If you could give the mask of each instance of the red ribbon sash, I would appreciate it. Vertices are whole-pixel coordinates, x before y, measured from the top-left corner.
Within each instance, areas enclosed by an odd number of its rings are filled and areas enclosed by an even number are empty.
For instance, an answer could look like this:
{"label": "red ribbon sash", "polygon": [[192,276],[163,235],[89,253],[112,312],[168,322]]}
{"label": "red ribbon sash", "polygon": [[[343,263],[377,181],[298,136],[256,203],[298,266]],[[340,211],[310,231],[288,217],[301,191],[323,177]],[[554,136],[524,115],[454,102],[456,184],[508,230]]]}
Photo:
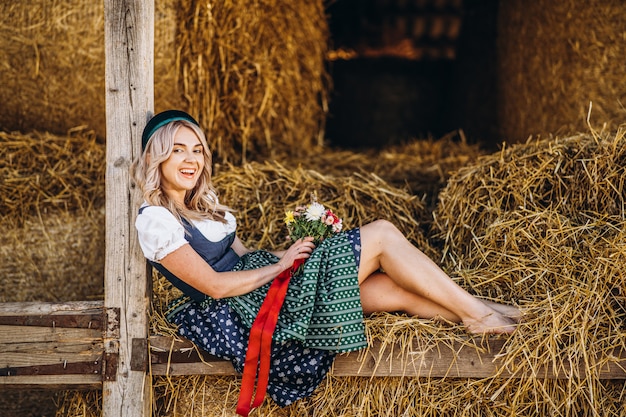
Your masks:
{"label": "red ribbon sash", "polygon": [[[246,417],[252,408],[256,408],[262,404],[266,393],[269,377],[271,358],[271,350],[273,334],[277,323],[279,313],[285,298],[289,282],[293,274],[305,260],[299,259],[294,262],[292,267],[280,273],[273,281],[255,319],[251,328],[244,366],[241,389],[236,412],[240,415]],[[257,380],[256,394],[251,405],[252,398],[254,390],[255,380]]]}

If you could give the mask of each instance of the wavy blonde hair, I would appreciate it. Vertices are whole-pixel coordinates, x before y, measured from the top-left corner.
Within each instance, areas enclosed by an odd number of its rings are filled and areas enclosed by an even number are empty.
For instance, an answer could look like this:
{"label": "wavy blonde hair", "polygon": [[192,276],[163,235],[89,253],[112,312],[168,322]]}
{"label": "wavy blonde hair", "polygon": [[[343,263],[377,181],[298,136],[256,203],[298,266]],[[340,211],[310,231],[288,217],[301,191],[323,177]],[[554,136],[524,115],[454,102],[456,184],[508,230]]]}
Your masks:
{"label": "wavy blonde hair", "polygon": [[[197,220],[207,219],[225,222],[225,212],[233,211],[227,206],[220,204],[216,191],[212,183],[212,157],[204,134],[198,126],[185,120],[178,120],[169,123],[156,130],[147,144],[141,156],[134,161],[130,168],[130,173],[135,183],[142,191],[144,200],[150,205],[163,206],[172,212],[178,219]],[[204,168],[196,185],[193,190],[188,191],[185,197],[185,205],[182,207],[170,198],[162,189],[162,179],[161,164],[169,158],[172,153],[175,135],[181,127],[187,127],[194,132],[202,144],[204,159]]]}

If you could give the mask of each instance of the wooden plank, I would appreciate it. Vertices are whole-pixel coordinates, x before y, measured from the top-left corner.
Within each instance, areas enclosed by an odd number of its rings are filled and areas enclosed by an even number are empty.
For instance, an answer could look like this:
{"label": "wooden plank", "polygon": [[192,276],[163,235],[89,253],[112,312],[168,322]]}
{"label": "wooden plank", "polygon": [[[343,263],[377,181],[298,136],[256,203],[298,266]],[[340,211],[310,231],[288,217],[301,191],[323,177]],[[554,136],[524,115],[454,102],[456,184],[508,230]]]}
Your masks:
{"label": "wooden plank", "polygon": [[0,316],[11,316],[15,315],[28,316],[41,316],[52,315],[75,314],[95,314],[102,313],[104,304],[103,301],[76,301],[72,302],[16,302],[0,303]]}
{"label": "wooden plank", "polygon": [[[385,346],[377,342],[366,352],[356,352],[338,355],[335,360],[331,373],[336,376],[391,377],[408,376],[412,377],[451,378],[490,378],[495,376],[519,378],[532,377],[554,379],[570,378],[572,366],[565,360],[563,367],[558,370],[549,367],[539,370],[533,375],[513,374],[503,367],[499,355],[504,344],[504,339],[469,339],[466,343],[453,342],[439,343],[423,348],[414,346],[401,352],[398,346]],[[238,375],[230,363],[205,353],[200,358],[190,342],[186,341],[172,342],[171,338],[160,336],[154,336],[150,338],[152,357],[152,374],[160,375]],[[599,379],[626,379],[626,353],[622,351],[611,354],[612,364],[599,367]],[[584,375],[584,368],[576,369],[577,375]]]}
{"label": "wooden plank", "polygon": [[103,369],[101,357],[98,357],[89,361],[77,362],[62,361],[57,363],[48,363],[37,365],[21,366],[0,368],[0,377],[5,377],[6,382],[10,382],[12,378],[17,376],[44,375],[52,376],[61,375],[98,375],[102,373]]}
{"label": "wooden plank", "polygon": [[187,340],[181,340],[163,336],[153,336],[149,338],[152,375],[238,375],[231,363],[225,360],[218,358],[196,348],[193,343]]}
{"label": "wooden plank", "polygon": [[67,375],[35,375],[4,377],[0,377],[0,390],[33,389],[57,390],[70,389],[82,389],[89,390],[102,388],[102,374],[96,374],[92,375],[86,374],[78,375],[71,374]]}
{"label": "wooden plank", "polygon": [[499,368],[496,356],[501,350],[503,340],[484,340],[481,347],[477,347],[470,341],[466,344],[461,345],[456,343],[447,344],[441,343],[419,347],[415,346],[408,348],[401,352],[399,347],[376,343],[364,354],[357,352],[341,355],[336,358],[332,371],[334,375],[347,376],[375,376],[379,377],[392,376],[439,377],[476,377],[480,378],[495,375]]}
{"label": "wooden plank", "polygon": [[209,359],[204,362],[186,363],[167,363],[153,364],[151,368],[152,375],[168,375],[173,376],[196,375],[234,376],[239,375],[234,369],[231,363],[227,361],[219,359]]}
{"label": "wooden plank", "polygon": [[77,314],[71,314],[40,316],[23,316],[19,315],[9,316],[0,316],[0,325],[21,326],[41,326],[55,328],[73,328],[102,329],[103,323],[102,324],[103,317],[101,313],[91,315]]}
{"label": "wooden plank", "polygon": [[37,326],[10,326],[0,325],[0,340],[3,344],[9,341],[13,344],[18,343],[38,343],[60,341],[73,341],[82,340],[87,341],[102,340],[103,334],[102,330],[93,329],[75,328],[35,327]]}
{"label": "wooden plank", "polygon": [[0,354],[9,352],[16,353],[42,353],[49,352],[66,353],[87,352],[92,350],[102,352],[103,350],[103,340],[101,336],[99,339],[81,340],[72,340],[68,342],[67,340],[55,341],[21,342],[13,343],[4,341],[0,344]]}
{"label": "wooden plank", "polygon": [[[26,367],[32,366],[91,362],[100,362],[102,357],[102,348],[91,351],[64,353],[50,352],[35,354],[30,352],[24,353],[16,353],[12,352],[6,353],[0,353],[0,369]],[[65,372],[61,371],[58,373],[62,374]]]}
{"label": "wooden plank", "polygon": [[110,318],[110,324],[116,320],[118,326],[105,333],[105,358],[116,359],[117,368],[107,368],[103,385],[103,408],[102,413],[104,417],[147,417],[151,415],[151,378],[147,377],[145,371],[131,369],[132,339],[146,339],[148,335],[149,287],[145,260],[141,253],[134,228],[134,221],[141,199],[140,192],[130,187],[129,167],[132,161],[141,151],[141,133],[154,106],[153,94],[154,76],[154,0],[105,0],[104,6],[105,20],[105,87],[106,109],[106,213],[105,232],[106,249],[104,286],[106,307],[119,309],[119,316]]}
{"label": "wooden plank", "polygon": [[[377,343],[364,355],[357,352],[338,356],[334,363],[332,373],[339,376],[357,376],[372,377],[399,376],[447,378],[524,378],[567,379],[574,375],[585,375],[585,369],[581,365],[574,369],[572,364],[564,357],[562,367],[556,369],[551,366],[535,370],[532,375],[519,372],[513,373],[503,366],[501,355],[504,339],[486,339],[461,343],[454,341],[439,343],[426,349],[412,348],[400,354],[399,347],[389,346],[384,347]],[[598,373],[599,379],[626,379],[626,355],[622,351],[611,356],[615,359],[611,365],[599,366]]]}

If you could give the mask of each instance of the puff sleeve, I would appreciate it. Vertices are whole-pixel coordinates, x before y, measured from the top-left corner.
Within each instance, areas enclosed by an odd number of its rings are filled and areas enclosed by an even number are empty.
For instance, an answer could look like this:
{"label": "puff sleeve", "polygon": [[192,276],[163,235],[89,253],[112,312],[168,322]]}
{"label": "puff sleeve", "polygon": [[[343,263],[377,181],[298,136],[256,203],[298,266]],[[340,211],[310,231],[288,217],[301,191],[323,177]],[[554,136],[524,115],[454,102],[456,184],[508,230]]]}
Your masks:
{"label": "puff sleeve", "polygon": [[140,213],[135,220],[135,226],[137,230],[140,245],[145,257],[149,260],[155,262],[160,262],[164,257],[188,243],[185,237],[185,231],[183,226],[174,216],[170,211],[163,207],[157,206],[147,206],[142,208]]}

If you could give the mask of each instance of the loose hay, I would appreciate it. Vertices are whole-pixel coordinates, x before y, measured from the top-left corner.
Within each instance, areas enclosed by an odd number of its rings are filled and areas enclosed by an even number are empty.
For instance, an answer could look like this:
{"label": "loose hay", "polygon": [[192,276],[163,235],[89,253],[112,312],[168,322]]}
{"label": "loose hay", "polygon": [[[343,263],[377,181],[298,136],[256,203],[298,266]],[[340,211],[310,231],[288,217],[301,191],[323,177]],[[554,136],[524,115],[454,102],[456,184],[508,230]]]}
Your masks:
{"label": "loose hay", "polygon": [[[326,379],[323,387],[310,401],[308,414],[300,414],[318,417],[358,417],[366,416],[387,417],[410,416],[430,417],[451,416],[459,417],[512,416],[543,416],[594,415],[594,410],[582,401],[570,398],[570,393],[562,387],[562,382],[533,379],[516,380],[502,389],[501,380],[403,378],[365,378],[361,377],[339,378],[330,376]],[[624,394],[623,382],[608,382],[602,384],[602,389],[597,392],[597,415],[624,415]],[[572,404],[567,410],[557,408],[562,404]],[[585,411],[578,414],[570,412],[571,408]]]}
{"label": "loose hay", "polygon": [[424,223],[430,224],[432,220],[431,214],[436,206],[440,190],[446,186],[448,179],[453,172],[464,166],[475,162],[477,158],[486,152],[477,145],[467,144],[463,131],[456,131],[436,140],[431,138],[411,141],[405,144],[385,148],[371,155],[374,164],[369,168],[371,172],[376,172],[389,183],[399,188],[408,187],[408,191],[412,194],[422,196],[427,208],[428,218],[420,219]]}
{"label": "loose hay", "polygon": [[[534,140],[504,149],[500,153],[480,158],[476,165],[460,169],[451,179],[440,195],[440,204],[435,213],[435,221],[444,243],[443,253],[446,268],[462,278],[463,285],[480,294],[502,300],[511,300],[523,306],[527,313],[526,319],[507,344],[506,361],[514,372],[540,375],[542,369],[554,369],[570,379],[558,381],[533,380],[524,382],[508,380],[501,385],[505,393],[511,384],[533,388],[537,402],[542,391],[547,398],[536,407],[561,415],[585,415],[607,413],[606,406],[618,416],[623,395],[611,397],[616,390],[614,384],[599,382],[598,367],[613,362],[613,350],[625,349],[626,341],[626,206],[624,200],[624,186],[626,159],[626,131],[621,130],[614,134],[595,133],[550,140]],[[515,405],[519,408],[530,396],[525,392]]]}
{"label": "loose hay", "polygon": [[63,301],[102,298],[104,262],[104,145],[95,138],[94,132],[79,129],[65,136],[36,132],[28,134],[0,132],[0,221],[3,227],[0,237],[0,271],[5,284],[0,295],[0,302],[35,301]]}
{"label": "loose hay", "polygon": [[16,132],[8,133],[0,132],[0,220],[3,225],[20,225],[28,218],[35,215],[44,216],[52,214],[79,211],[85,212],[104,206],[104,193],[105,151],[103,143],[97,140],[93,131],[78,129],[64,136],[53,135],[49,133],[35,132],[24,134]]}
{"label": "loose hay", "polygon": [[102,417],[102,397],[100,391],[66,391],[60,398],[60,406],[57,410],[56,416],[61,417]]}
{"label": "loose hay", "polygon": [[300,167],[292,170],[277,162],[268,162],[264,164],[253,162],[239,168],[232,166],[225,169],[216,176],[215,181],[222,202],[238,210],[235,214],[242,234],[242,239],[252,247],[260,247],[273,249],[285,246],[287,233],[283,223],[285,212],[300,204],[305,204],[311,202],[311,194],[315,194],[319,202],[330,208],[343,219],[345,228],[356,227],[380,218],[388,219],[406,233],[408,239],[428,251],[429,245],[420,228],[420,224],[416,219],[422,217],[425,206],[417,197],[390,185],[373,173],[354,173],[350,176],[340,177],[331,174],[332,168],[326,174]]}
{"label": "loose hay", "polygon": [[301,166],[321,172],[329,172],[337,176],[349,176],[356,172],[361,173],[374,173],[390,184],[400,189],[406,189],[409,193],[420,197],[426,205],[425,217],[419,219],[420,223],[430,224],[432,220],[431,212],[435,209],[439,192],[446,184],[451,173],[464,166],[473,162],[486,152],[477,145],[468,144],[463,131],[456,131],[437,139],[427,138],[413,140],[401,145],[390,146],[380,149],[359,151],[318,149],[308,154],[299,157],[285,156],[281,161],[291,168]]}

